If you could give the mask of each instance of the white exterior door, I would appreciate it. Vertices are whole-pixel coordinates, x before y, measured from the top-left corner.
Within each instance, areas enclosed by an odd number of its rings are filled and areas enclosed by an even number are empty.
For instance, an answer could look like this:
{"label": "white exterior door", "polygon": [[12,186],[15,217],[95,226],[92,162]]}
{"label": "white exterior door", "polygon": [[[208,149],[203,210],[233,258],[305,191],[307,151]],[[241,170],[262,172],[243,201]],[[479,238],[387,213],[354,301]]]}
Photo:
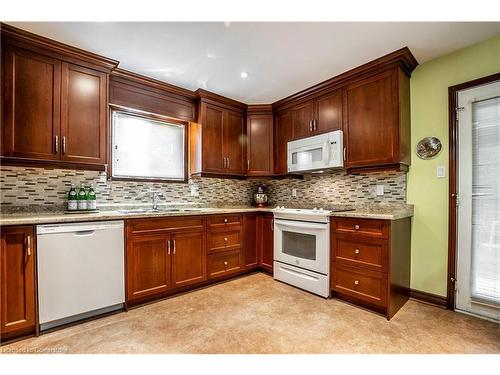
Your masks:
{"label": "white exterior door", "polygon": [[458,215],[456,291],[456,310],[500,321],[500,82],[491,83],[458,92]]}

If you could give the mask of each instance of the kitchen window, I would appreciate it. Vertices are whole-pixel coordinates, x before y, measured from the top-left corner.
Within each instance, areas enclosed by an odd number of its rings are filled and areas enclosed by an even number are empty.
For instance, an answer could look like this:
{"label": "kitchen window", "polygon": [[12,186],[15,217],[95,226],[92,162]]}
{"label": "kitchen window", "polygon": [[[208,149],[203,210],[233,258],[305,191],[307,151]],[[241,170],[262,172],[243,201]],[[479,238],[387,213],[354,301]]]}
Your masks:
{"label": "kitchen window", "polygon": [[116,179],[187,181],[186,124],[180,123],[170,120],[122,110],[113,110],[111,118],[112,122],[112,177]]}

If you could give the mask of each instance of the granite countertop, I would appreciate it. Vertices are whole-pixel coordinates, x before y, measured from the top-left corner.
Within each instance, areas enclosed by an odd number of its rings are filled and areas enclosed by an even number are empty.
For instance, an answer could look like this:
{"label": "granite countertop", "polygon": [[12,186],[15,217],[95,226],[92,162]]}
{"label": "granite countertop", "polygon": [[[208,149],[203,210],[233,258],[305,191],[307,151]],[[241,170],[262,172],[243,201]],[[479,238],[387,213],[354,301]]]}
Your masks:
{"label": "granite countertop", "polygon": [[[259,208],[247,206],[239,206],[235,207],[215,208],[182,208],[179,210],[162,210],[155,212],[137,212],[129,213],[119,212],[123,209],[105,207],[97,213],[66,213],[62,211],[41,211],[29,212],[23,211],[15,212],[13,211],[0,213],[0,225],[22,225],[43,224],[109,220],[115,220],[137,218],[147,218],[177,216],[224,214],[252,212],[271,212],[273,208]],[[361,206],[354,206],[354,210],[341,212],[333,212],[331,216],[336,217],[371,218],[374,219],[395,220],[413,216],[413,205],[375,204]]]}

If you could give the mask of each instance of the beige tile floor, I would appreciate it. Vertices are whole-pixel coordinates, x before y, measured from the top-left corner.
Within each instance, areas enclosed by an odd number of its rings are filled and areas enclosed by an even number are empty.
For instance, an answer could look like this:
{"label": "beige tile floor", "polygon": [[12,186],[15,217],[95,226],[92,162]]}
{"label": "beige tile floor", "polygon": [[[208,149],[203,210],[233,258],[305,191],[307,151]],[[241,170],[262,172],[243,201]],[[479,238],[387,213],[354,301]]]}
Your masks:
{"label": "beige tile floor", "polygon": [[383,317],[337,300],[326,300],[276,281],[269,276],[257,273],[135,309],[57,331],[1,347],[0,351],[7,352],[119,353],[500,353],[500,325],[414,301],[409,301],[389,322]]}

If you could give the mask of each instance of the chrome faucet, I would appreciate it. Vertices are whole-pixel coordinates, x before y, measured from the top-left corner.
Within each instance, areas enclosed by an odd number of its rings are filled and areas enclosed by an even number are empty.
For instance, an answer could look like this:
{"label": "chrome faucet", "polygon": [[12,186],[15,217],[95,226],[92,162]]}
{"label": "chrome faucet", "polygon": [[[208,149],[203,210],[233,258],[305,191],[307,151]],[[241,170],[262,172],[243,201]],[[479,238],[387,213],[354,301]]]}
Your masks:
{"label": "chrome faucet", "polygon": [[152,210],[158,210],[158,203],[159,197],[163,197],[163,194],[160,192],[154,192],[152,198]]}

